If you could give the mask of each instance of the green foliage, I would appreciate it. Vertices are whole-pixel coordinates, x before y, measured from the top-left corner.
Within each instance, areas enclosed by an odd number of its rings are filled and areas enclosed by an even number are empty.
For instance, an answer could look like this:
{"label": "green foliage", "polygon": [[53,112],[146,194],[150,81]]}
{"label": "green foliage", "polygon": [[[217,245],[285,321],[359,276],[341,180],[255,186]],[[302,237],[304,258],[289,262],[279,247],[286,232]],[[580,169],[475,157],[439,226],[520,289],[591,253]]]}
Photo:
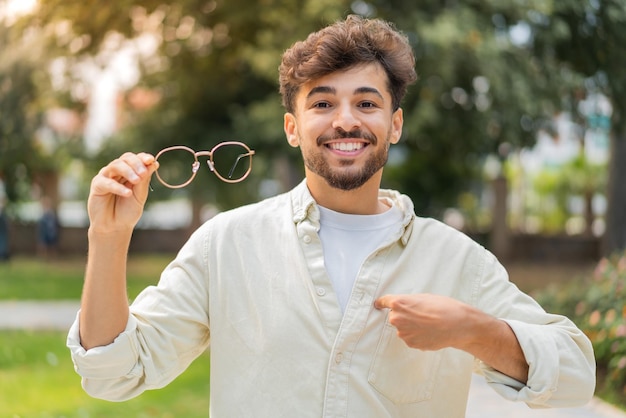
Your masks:
{"label": "green foliage", "polygon": [[607,185],[607,170],[606,164],[598,164],[590,162],[582,153],[574,159],[564,166],[558,173],[558,183],[556,188],[563,192],[582,196],[591,195],[604,191]]}
{"label": "green foliage", "polygon": [[566,222],[569,218],[569,214],[567,206],[567,199],[571,193],[561,185],[562,177],[559,170],[547,169],[543,169],[536,174],[532,180],[532,187],[537,196],[536,200],[530,199],[526,200],[526,216],[536,219],[540,222],[540,230],[544,233],[558,233],[564,231]]}
{"label": "green foliage", "polygon": [[[513,162],[507,164],[506,175],[513,190],[519,190],[524,194],[521,198],[524,204],[523,214],[526,220],[531,219],[535,224],[534,229],[543,233],[562,233],[566,228],[567,221],[578,214],[573,214],[569,204],[572,197],[582,198],[586,232],[590,233],[595,216],[592,212],[592,198],[605,192],[607,184],[607,168],[605,163],[592,163],[582,153],[558,168],[551,167],[543,168],[528,178],[530,187],[521,185],[527,178],[520,165]],[[521,219],[512,219],[512,224],[519,228]]]}
{"label": "green foliage", "polygon": [[398,1],[384,2],[373,2],[380,16],[394,21],[409,37],[416,51],[417,67],[421,80],[405,100],[404,159],[399,165],[386,171],[386,180],[390,186],[399,188],[413,197],[419,212],[440,216],[442,209],[456,204],[458,194],[468,191],[477,181],[482,179],[481,164],[486,155],[495,153],[504,144],[509,147],[532,144],[537,127],[559,106],[561,98],[559,91],[563,86],[553,60],[540,61],[533,58],[529,43],[514,42],[509,31],[523,18],[528,10],[542,5],[536,2],[528,2],[526,6],[495,1],[469,1],[449,3],[430,1],[416,7],[410,2]]}
{"label": "green foliage", "polygon": [[[626,236],[622,232],[626,227],[626,216],[623,209],[626,204],[626,191],[620,179],[626,177],[626,119],[626,97],[623,93],[626,88],[626,79],[623,69],[623,58],[626,54],[626,33],[623,29],[626,19],[626,0],[569,0],[545,2],[551,6],[546,12],[535,13],[529,21],[533,29],[534,37],[534,55],[539,59],[554,59],[563,63],[562,68],[566,68],[572,73],[587,77],[585,87],[605,94],[610,98],[614,110],[611,119],[612,134],[611,157],[612,161],[609,165],[609,187],[607,191],[608,208],[607,213],[605,242],[608,253],[626,248]],[[576,100],[571,100],[572,105],[576,104]],[[577,95],[575,90],[570,95]]]}
{"label": "green foliage", "polygon": [[7,195],[9,201],[14,201],[24,197],[28,189],[37,158],[34,137],[41,116],[36,106],[37,94],[37,87],[36,82],[38,61],[37,56],[41,46],[36,40],[20,37],[0,20],[0,181],[4,181]]}
{"label": "green foliage", "polygon": [[624,305],[626,298],[626,253],[617,253],[610,257],[604,258],[598,263],[592,277],[585,278],[584,282],[576,281],[562,288],[549,290],[537,295],[537,299],[547,310],[568,316],[581,328],[593,343],[598,370],[599,393],[613,402],[626,406],[626,309]]}
{"label": "green foliage", "polygon": [[[73,94],[87,89],[73,69],[77,64],[90,63],[105,67],[116,49],[123,45],[145,45],[148,38],[156,44],[155,53],[136,48],[142,73],[139,86],[157,95],[157,105],[150,110],[132,111],[130,95],[125,98],[124,124],[127,128],[102,155],[115,157],[128,149],[152,151],[180,142],[197,149],[207,149],[220,140],[237,138],[257,150],[255,169],[245,188],[226,187],[216,182],[189,190],[188,197],[201,202],[218,201],[224,208],[254,200],[261,180],[274,175],[272,167],[278,161],[289,161],[299,167],[298,154],[285,145],[276,70],[283,50],[316,29],[351,12],[391,20],[409,37],[417,57],[417,68],[421,79],[404,101],[405,127],[399,159],[385,173],[386,186],[399,188],[412,196],[420,213],[438,215],[481,178],[480,165],[485,155],[496,152],[502,144],[521,146],[533,143],[536,129],[558,109],[573,110],[581,91],[590,86],[610,95],[618,111],[612,120],[618,133],[626,132],[620,119],[625,107],[622,92],[626,83],[623,71],[625,0],[544,1],[504,2],[500,0],[467,0],[454,2],[393,0],[348,1],[312,0],[165,0],[121,0],[105,3],[88,0],[39,0],[36,14],[21,23],[20,28],[47,35],[46,54],[41,54],[42,68],[54,57],[65,65],[66,82],[54,93],[55,101],[77,106],[86,96]],[[7,139],[13,148],[20,143],[17,137]],[[23,161],[25,153],[10,161]],[[23,116],[26,107],[15,109]],[[608,230],[620,230],[609,224]]]}
{"label": "green foliage", "polygon": [[[85,104],[70,99],[66,92],[55,92],[52,87],[51,75],[48,71],[51,61],[55,56],[53,52],[56,48],[47,48],[47,34],[27,19],[9,23],[0,18],[0,179],[4,184],[9,203],[30,199],[32,184],[43,177],[63,170],[73,158],[82,155],[82,145],[74,133],[66,132],[59,132],[49,128],[48,112],[62,109],[76,109],[81,112]],[[56,191],[49,191],[52,195],[56,196]]]}

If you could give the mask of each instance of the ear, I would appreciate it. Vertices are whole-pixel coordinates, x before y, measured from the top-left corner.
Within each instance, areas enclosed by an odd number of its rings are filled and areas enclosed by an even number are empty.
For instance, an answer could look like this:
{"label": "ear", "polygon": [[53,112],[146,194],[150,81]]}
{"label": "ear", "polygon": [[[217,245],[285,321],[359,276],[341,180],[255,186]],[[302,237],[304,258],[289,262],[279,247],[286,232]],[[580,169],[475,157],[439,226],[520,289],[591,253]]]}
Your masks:
{"label": "ear", "polygon": [[392,122],[390,140],[390,144],[397,144],[402,134],[403,120],[403,112],[402,108],[398,108],[392,115]]}
{"label": "ear", "polygon": [[293,147],[298,147],[299,145],[298,136],[297,131],[298,133],[296,117],[291,113],[285,113],[284,118],[284,129],[286,136],[287,142]]}

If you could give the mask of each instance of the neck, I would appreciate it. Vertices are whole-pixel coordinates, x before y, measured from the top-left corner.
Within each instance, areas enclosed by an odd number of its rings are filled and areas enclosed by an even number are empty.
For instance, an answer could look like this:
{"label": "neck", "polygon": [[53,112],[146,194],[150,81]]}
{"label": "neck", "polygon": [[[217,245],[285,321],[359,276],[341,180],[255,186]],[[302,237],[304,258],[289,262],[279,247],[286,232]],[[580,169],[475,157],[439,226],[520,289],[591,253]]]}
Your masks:
{"label": "neck", "polygon": [[356,189],[350,190],[343,190],[332,187],[324,180],[313,173],[307,171],[307,185],[312,196],[319,205],[337,212],[349,214],[366,215],[378,214],[386,211],[389,207],[381,201],[378,197],[380,182],[382,174],[382,169],[362,186]]}

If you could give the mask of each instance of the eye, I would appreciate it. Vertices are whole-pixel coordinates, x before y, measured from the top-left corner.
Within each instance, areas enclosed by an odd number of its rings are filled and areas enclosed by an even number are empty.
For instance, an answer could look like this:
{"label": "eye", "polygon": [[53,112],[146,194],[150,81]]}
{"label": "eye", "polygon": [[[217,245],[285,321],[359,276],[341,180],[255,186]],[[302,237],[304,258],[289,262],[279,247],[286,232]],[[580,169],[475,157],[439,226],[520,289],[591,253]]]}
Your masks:
{"label": "eye", "polygon": [[359,102],[359,107],[368,109],[369,108],[374,108],[378,107],[376,103],[369,101],[365,101],[360,103]]}
{"label": "eye", "polygon": [[320,101],[321,102],[317,102],[312,105],[313,108],[319,108],[324,109],[332,107],[330,106],[332,105],[328,102]]}

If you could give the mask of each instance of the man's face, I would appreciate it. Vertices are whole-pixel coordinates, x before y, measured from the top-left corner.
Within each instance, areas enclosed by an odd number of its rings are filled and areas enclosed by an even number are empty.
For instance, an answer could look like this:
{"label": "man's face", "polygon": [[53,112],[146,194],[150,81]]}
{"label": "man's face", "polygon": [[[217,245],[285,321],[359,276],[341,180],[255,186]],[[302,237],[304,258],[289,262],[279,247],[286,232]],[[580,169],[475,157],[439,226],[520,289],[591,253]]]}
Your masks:
{"label": "man's face", "polygon": [[[288,141],[293,147],[300,146],[303,157],[308,181],[326,181],[330,186],[343,190],[352,190],[360,187],[381,171],[387,160],[389,146],[397,142],[401,134],[403,120],[401,108],[393,113],[390,95],[388,91],[386,74],[379,64],[374,63],[351,68],[345,71],[336,72],[304,84],[296,97],[295,114],[285,114],[285,130]],[[380,182],[380,174],[375,178]]]}

